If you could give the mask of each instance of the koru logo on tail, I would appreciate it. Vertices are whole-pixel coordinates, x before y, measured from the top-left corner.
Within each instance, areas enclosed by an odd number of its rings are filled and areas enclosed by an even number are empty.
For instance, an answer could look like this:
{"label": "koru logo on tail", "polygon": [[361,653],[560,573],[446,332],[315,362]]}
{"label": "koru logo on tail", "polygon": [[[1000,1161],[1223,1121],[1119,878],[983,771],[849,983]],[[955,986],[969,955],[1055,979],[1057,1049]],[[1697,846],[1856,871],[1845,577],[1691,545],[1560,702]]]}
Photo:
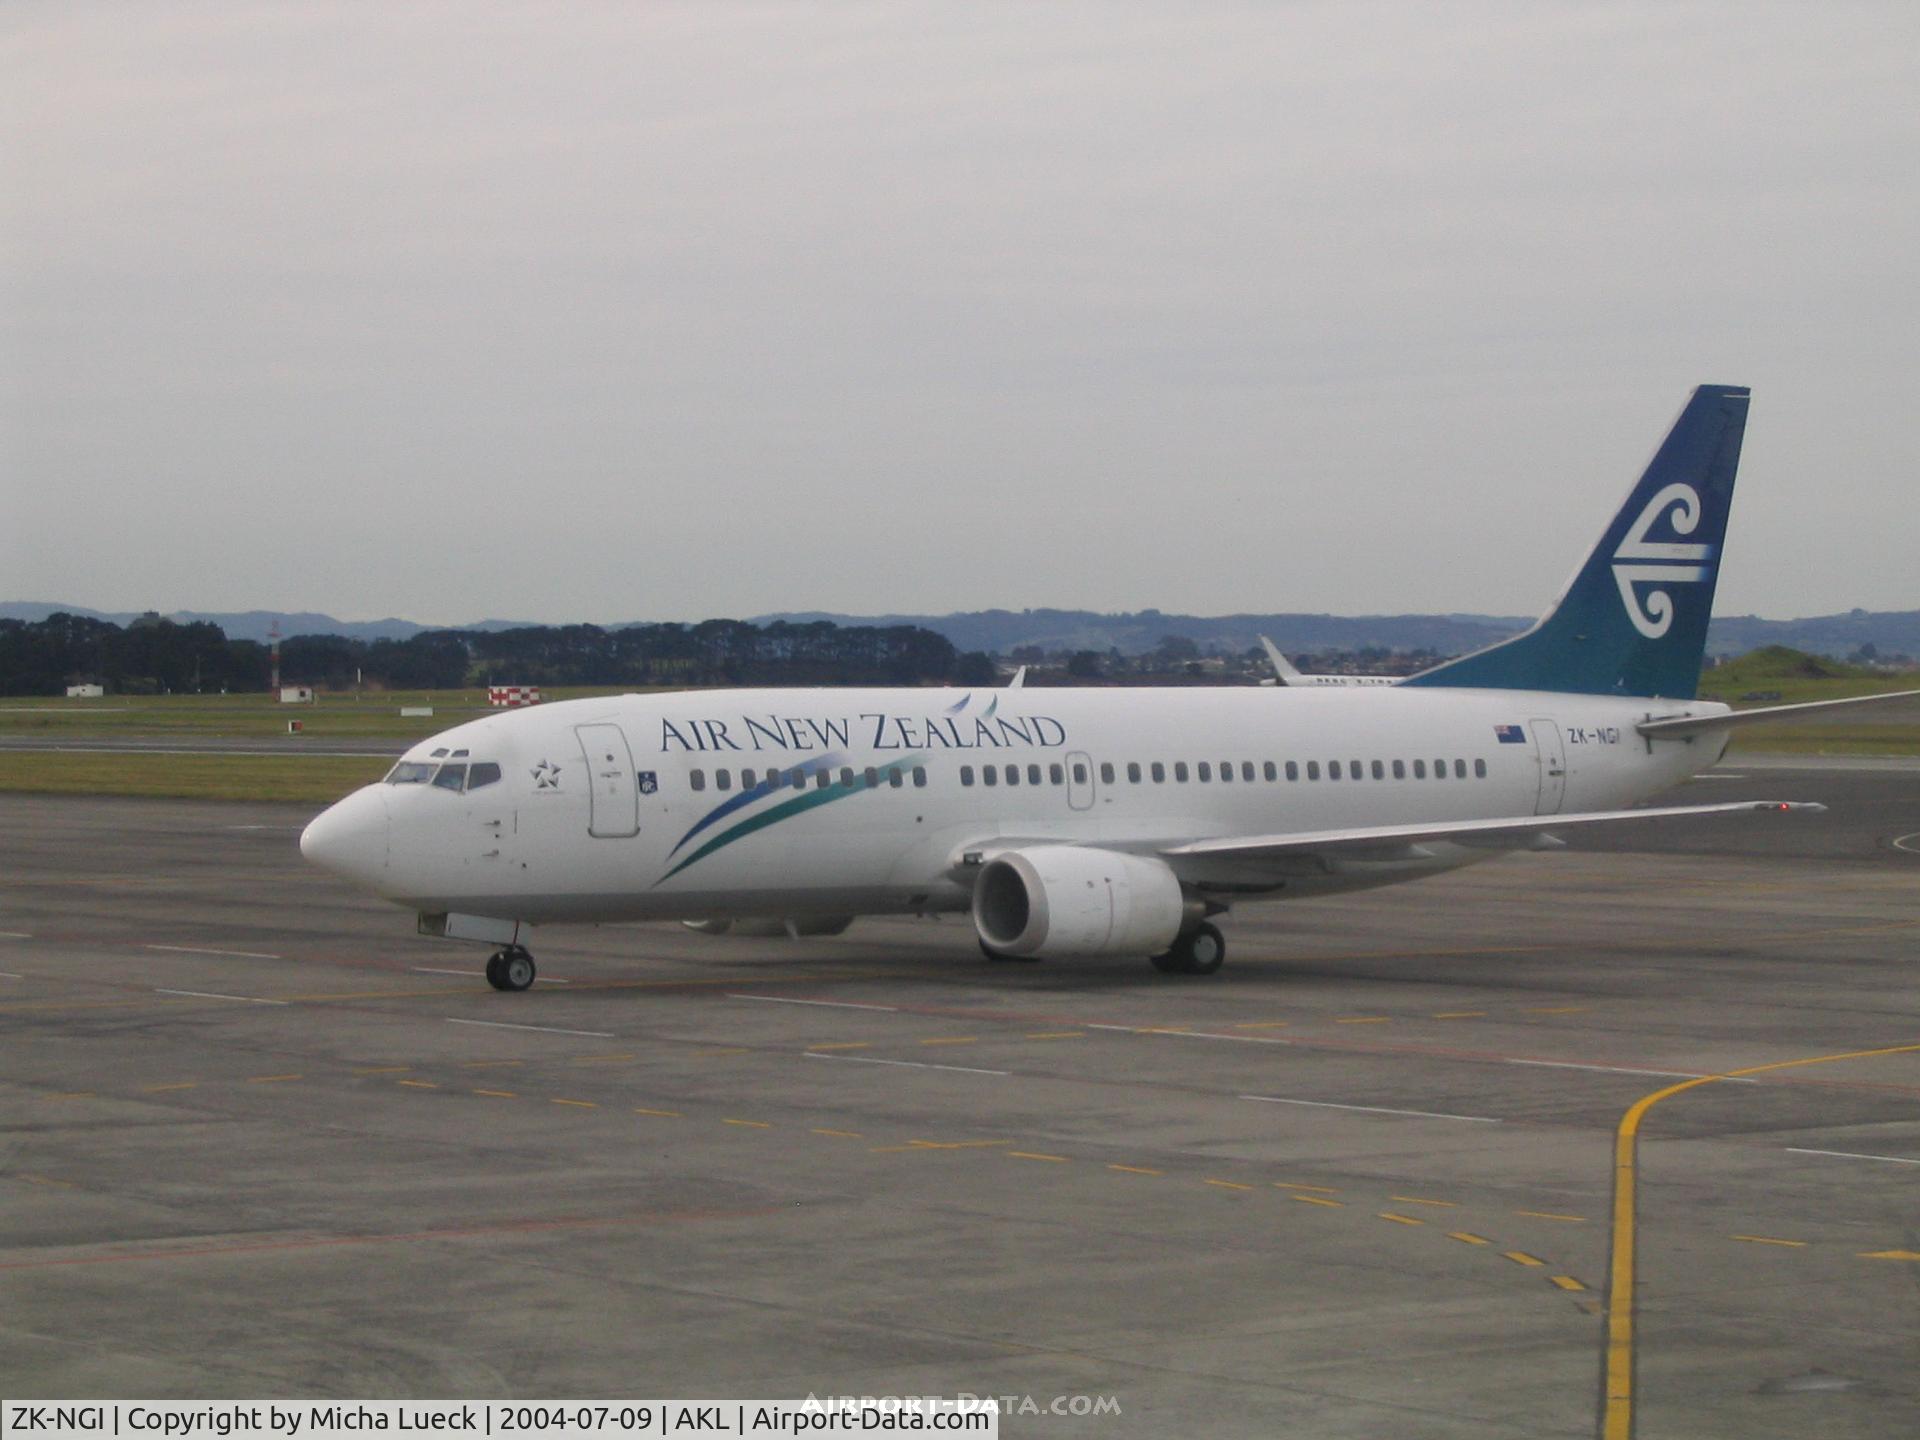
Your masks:
{"label": "koru logo on tail", "polygon": [[1714,547],[1706,544],[1653,541],[1646,537],[1666,514],[1668,526],[1677,535],[1690,535],[1699,524],[1703,508],[1697,492],[1685,483],[1673,483],[1660,490],[1645,507],[1614,554],[1613,571],[1628,616],[1640,634],[1651,640],[1665,636],[1674,618],[1673,598],[1665,588],[1652,588],[1643,597],[1634,588],[1636,584],[1657,583],[1661,585],[1706,581],[1712,573],[1711,561]]}

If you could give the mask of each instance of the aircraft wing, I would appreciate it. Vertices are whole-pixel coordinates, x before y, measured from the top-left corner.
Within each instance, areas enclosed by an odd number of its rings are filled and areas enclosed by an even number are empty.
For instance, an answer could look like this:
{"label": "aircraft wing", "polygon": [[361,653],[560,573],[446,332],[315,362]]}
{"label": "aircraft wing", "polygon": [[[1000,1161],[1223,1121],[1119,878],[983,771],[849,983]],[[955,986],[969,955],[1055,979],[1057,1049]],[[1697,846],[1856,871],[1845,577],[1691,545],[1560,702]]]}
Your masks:
{"label": "aircraft wing", "polygon": [[1168,858],[1191,857],[1258,859],[1305,855],[1344,855],[1354,858],[1389,856],[1425,842],[1451,842],[1497,849],[1521,849],[1554,831],[1623,822],[1746,812],[1821,812],[1827,807],[1816,802],[1750,801],[1741,802],[1402,825],[1372,826],[1273,835],[1221,837],[1165,847],[1159,852]]}
{"label": "aircraft wing", "polygon": [[1636,725],[1637,732],[1649,738],[1681,738],[1698,733],[1721,730],[1780,719],[1797,718],[1852,707],[1865,706],[1920,697],[1919,689],[1834,700],[1809,702],[1745,710],[1710,716],[1684,715],[1652,718]]}

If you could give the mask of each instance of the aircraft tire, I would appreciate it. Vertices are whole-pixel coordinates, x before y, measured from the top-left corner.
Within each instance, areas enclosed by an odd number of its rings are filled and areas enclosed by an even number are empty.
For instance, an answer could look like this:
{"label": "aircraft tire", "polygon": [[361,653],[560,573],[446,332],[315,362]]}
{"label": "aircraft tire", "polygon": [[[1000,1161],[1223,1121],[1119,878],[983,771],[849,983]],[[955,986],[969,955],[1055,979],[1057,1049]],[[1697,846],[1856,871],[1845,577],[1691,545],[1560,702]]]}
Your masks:
{"label": "aircraft tire", "polygon": [[505,991],[508,987],[505,981],[504,970],[505,952],[501,951],[491,954],[485,964],[485,975],[490,985],[497,990]]}
{"label": "aircraft tire", "polygon": [[526,949],[517,946],[501,952],[501,966],[502,988],[515,993],[529,989],[535,980],[537,971],[533,957]]}
{"label": "aircraft tire", "polygon": [[1155,967],[1165,973],[1177,973],[1193,975],[1211,975],[1223,967],[1225,956],[1224,936],[1212,923],[1203,923],[1176,939],[1171,950],[1164,955],[1152,958]]}
{"label": "aircraft tire", "polygon": [[1217,972],[1224,964],[1226,949],[1223,935],[1216,926],[1204,922],[1181,942],[1180,949],[1187,973],[1198,975],[1210,975]]}

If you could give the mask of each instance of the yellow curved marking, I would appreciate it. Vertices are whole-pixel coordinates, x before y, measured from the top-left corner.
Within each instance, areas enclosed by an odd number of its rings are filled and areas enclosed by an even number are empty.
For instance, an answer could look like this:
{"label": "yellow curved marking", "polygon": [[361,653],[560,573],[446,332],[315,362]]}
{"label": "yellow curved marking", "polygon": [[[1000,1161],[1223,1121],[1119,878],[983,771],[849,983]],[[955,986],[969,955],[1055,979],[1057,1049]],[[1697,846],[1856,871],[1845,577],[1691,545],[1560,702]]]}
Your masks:
{"label": "yellow curved marking", "polygon": [[1690,1079],[1644,1096],[1626,1111],[1616,1131],[1614,1162],[1614,1196],[1607,1295],[1602,1440],[1632,1440],[1633,1416],[1636,1155],[1639,1128],[1646,1114],[1662,1100],[1702,1085],[1775,1071],[1832,1062],[1920,1052],[1920,1043],[1776,1062]]}

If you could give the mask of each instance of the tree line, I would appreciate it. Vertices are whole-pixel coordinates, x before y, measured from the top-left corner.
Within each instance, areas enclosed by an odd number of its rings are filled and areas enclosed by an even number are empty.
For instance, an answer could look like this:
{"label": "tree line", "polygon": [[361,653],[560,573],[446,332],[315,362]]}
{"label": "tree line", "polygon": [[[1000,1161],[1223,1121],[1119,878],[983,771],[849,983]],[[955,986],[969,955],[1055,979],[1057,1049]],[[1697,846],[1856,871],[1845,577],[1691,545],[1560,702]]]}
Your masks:
{"label": "tree line", "polygon": [[[498,631],[430,630],[404,640],[363,640],[331,635],[294,636],[281,641],[281,682],[329,688],[450,689],[485,683],[551,685],[737,685],[994,683],[994,665],[983,653],[960,654],[946,638],[916,625],[840,627],[826,621],[797,624],[710,620],[694,624],[654,624],[608,629],[592,625],[537,626]],[[108,621],[59,613],[37,622],[0,619],[0,695],[59,695],[70,684],[96,682],[121,695],[265,690],[271,681],[271,656],[266,644],[229,638],[212,622],[181,624],[150,614],[121,627]]]}

